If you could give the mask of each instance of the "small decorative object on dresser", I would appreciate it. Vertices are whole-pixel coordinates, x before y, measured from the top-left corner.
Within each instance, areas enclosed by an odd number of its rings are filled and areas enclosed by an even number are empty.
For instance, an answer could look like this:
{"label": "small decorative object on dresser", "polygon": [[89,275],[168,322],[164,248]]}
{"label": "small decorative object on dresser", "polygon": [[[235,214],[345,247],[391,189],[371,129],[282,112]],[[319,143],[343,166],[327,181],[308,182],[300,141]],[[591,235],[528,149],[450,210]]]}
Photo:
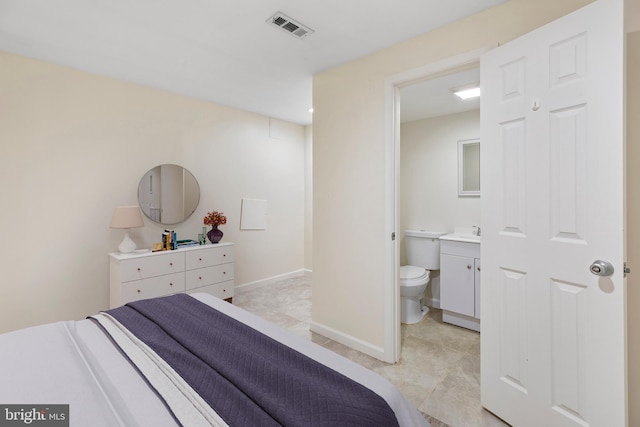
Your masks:
{"label": "small decorative object on dresser", "polygon": [[122,253],[130,253],[136,249],[136,244],[131,239],[128,232],[130,228],[135,228],[144,226],[142,215],[139,206],[124,206],[116,207],[113,214],[110,226],[110,228],[114,228],[125,229],[125,234],[123,239],[117,249]]}
{"label": "small decorative object on dresser", "polygon": [[203,218],[204,225],[211,225],[212,228],[207,234],[208,239],[213,243],[217,243],[223,238],[223,232],[217,227],[220,225],[226,224],[227,220],[226,216],[221,212],[215,211],[210,212]]}
{"label": "small decorative object on dresser", "polygon": [[199,233],[198,236],[198,241],[200,245],[204,245],[206,243],[206,239],[207,233],[206,227],[202,227],[202,233]]}
{"label": "small decorative object on dresser", "polygon": [[130,254],[110,253],[110,307],[114,308],[132,301],[179,293],[206,292],[231,303],[234,292],[234,262],[233,243],[225,243],[214,245],[202,245],[190,246],[171,251],[149,252],[142,254]]}

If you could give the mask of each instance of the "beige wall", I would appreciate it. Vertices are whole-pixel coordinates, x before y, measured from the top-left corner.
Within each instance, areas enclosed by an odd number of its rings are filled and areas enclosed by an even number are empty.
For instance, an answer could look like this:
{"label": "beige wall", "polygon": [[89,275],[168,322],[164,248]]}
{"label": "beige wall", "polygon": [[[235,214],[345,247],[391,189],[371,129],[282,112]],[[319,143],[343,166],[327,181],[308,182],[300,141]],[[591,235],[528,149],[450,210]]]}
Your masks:
{"label": "beige wall", "polygon": [[640,115],[640,59],[640,30],[628,35],[627,56],[627,124],[627,218],[628,227],[627,240],[628,251],[627,256],[628,263],[632,271],[627,280],[628,346],[629,388],[629,412],[630,426],[640,426],[640,407],[637,403],[640,399],[640,333],[640,278],[640,215],[640,168],[638,164],[640,160],[640,123],[637,119]]}
{"label": "beige wall", "polygon": [[305,226],[304,230],[305,234],[304,266],[306,270],[311,271],[312,269],[312,215],[313,209],[312,176],[313,151],[312,138],[312,126],[306,126],[305,129]]}
{"label": "beige wall", "polygon": [[[304,267],[305,203],[305,127],[253,114],[0,52],[0,180],[2,240],[0,247],[0,332],[63,319],[78,319],[108,307],[108,252],[116,251],[124,232],[108,229],[114,206],[137,203],[137,182],[148,169],[160,163],[180,163],[195,175],[201,186],[201,202],[192,218],[174,227],[180,238],[196,238],[202,226],[202,218],[208,210],[222,210],[228,216],[224,240],[236,243],[236,284],[245,284],[300,270]],[[239,231],[239,218],[242,197],[268,199],[268,224],[266,231]],[[143,248],[160,239],[162,227],[145,219],[145,228],[132,230],[132,238]]]}
{"label": "beige wall", "polygon": [[384,324],[391,321],[391,305],[387,303],[390,283],[387,279],[389,273],[387,245],[390,237],[388,227],[386,164],[389,159],[385,91],[385,80],[398,74],[481,48],[489,48],[510,40],[590,2],[586,0],[538,0],[514,0],[363,58],[316,75],[313,82],[314,115],[313,138],[313,191],[314,197],[313,220],[313,296],[312,328],[332,331],[332,337],[382,359],[390,352],[392,328]]}

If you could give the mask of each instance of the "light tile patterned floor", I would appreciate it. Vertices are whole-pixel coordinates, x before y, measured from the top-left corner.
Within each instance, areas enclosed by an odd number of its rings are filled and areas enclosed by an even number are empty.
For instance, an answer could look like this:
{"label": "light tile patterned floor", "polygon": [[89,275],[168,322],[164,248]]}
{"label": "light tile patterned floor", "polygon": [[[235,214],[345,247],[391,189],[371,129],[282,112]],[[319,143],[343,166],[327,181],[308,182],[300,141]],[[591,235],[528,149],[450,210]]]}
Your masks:
{"label": "light tile patterned floor", "polygon": [[237,289],[233,303],[263,318],[309,339],[380,374],[398,387],[411,403],[415,405],[431,423],[433,427],[490,427],[507,425],[481,407],[479,386],[480,376],[480,338],[479,333],[443,323],[440,309],[432,309],[422,321],[414,325],[402,325],[402,346],[400,363],[390,365],[317,334],[310,332],[309,327],[311,315],[311,282],[306,275],[251,289]]}

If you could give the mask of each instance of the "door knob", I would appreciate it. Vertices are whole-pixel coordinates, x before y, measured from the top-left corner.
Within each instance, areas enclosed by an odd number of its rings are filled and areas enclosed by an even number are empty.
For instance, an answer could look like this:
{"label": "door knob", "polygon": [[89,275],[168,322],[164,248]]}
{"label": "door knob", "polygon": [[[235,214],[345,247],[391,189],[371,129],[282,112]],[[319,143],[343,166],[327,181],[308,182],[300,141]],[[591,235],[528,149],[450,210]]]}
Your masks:
{"label": "door knob", "polygon": [[594,275],[601,276],[605,277],[613,275],[614,271],[614,267],[610,262],[602,260],[596,260],[590,265],[590,270]]}

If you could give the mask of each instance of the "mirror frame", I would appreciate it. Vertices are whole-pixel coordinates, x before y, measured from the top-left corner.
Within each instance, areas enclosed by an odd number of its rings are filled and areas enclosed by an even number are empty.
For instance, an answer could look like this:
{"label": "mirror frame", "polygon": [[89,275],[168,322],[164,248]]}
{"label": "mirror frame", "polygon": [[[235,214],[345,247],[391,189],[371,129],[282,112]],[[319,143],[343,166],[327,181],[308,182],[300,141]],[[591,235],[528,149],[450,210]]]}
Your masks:
{"label": "mirror frame", "polygon": [[458,196],[480,196],[480,151],[478,150],[477,178],[478,184],[478,190],[464,190],[465,177],[468,172],[465,162],[464,150],[466,146],[477,144],[480,148],[480,139],[475,137],[474,139],[464,140],[458,140]]}
{"label": "mirror frame", "polygon": [[[138,202],[141,210],[147,218],[159,224],[166,225],[171,225],[178,224],[185,221],[192,216],[199,204],[200,198],[200,186],[194,175],[187,169],[182,166],[174,164],[161,164],[152,168],[143,175],[140,180],[138,186]],[[165,208],[169,208],[174,216],[171,220],[163,221],[162,217],[165,212]],[[156,194],[149,199],[142,198],[141,193],[143,186],[149,189],[149,194]],[[169,195],[175,197],[182,198],[182,200],[175,200],[167,205],[163,200]],[[166,178],[161,174],[163,167],[168,167],[167,172],[170,172]],[[178,167],[182,170],[180,179],[174,174]],[[149,206],[149,201],[154,201],[158,204],[157,208],[153,208]],[[153,209],[158,210],[159,219],[154,217],[151,211]],[[154,182],[153,177],[158,175],[160,179]],[[170,185],[163,188],[163,183]],[[165,179],[172,179],[167,183]],[[144,181],[149,180],[148,184]],[[158,173],[154,173],[157,169]]]}

